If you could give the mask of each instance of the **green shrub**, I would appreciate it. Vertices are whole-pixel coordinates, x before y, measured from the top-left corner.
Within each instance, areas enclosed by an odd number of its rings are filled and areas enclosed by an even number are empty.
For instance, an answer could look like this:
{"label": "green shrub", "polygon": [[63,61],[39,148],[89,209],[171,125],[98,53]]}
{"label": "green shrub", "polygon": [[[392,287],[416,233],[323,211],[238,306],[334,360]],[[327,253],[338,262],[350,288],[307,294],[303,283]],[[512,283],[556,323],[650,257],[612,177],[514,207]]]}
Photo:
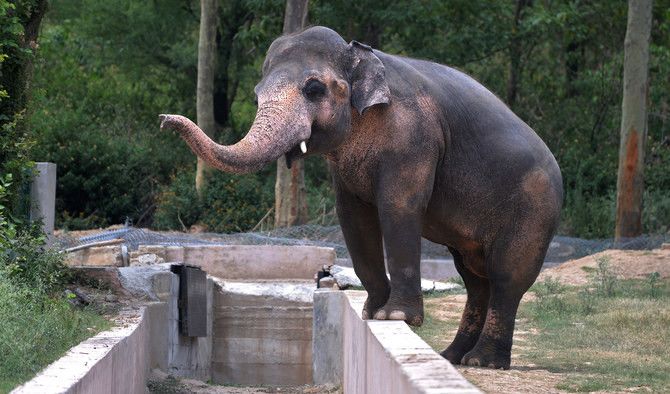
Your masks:
{"label": "green shrub", "polygon": [[44,247],[45,237],[39,224],[35,224],[28,226],[22,226],[10,231],[0,232],[0,271],[4,271],[5,275],[14,282],[28,287],[34,290],[49,294],[61,289],[69,278],[69,271],[63,262],[63,256],[61,252]]}
{"label": "green shrub", "polygon": [[158,199],[158,204],[154,218],[154,226],[159,229],[168,230],[186,230],[192,225],[197,223],[204,224],[208,231],[219,232],[236,232],[247,231],[257,224],[272,206],[273,202],[272,185],[262,181],[268,177],[254,174],[238,176],[217,172],[212,172],[208,183],[203,191],[202,198],[198,198],[195,189],[193,172],[182,172],[174,178],[173,182],[163,190]]}
{"label": "green shrub", "polygon": [[11,174],[6,174],[4,178],[0,178],[0,273],[14,282],[31,288],[35,291],[47,294],[60,289],[67,278],[68,272],[63,263],[63,257],[59,252],[44,248],[45,236],[39,223],[28,224],[11,220],[7,212],[6,203],[11,197]]}
{"label": "green shrub", "polygon": [[[156,196],[162,185],[167,184],[175,169],[194,159],[187,147],[176,134],[159,131],[157,115],[168,108],[179,113],[188,113],[195,100],[183,92],[190,92],[192,83],[186,76],[164,65],[143,66],[136,69],[141,75],[132,74],[118,65],[101,46],[96,44],[97,38],[82,35],[82,20],[64,18],[59,24],[47,23],[41,37],[41,59],[35,66],[34,102],[29,121],[37,142],[32,151],[32,157],[37,160],[55,162],[58,167],[56,221],[58,227],[70,229],[90,228],[125,222],[127,218],[139,225],[150,223]],[[170,83],[165,82],[166,75],[171,74]]]}
{"label": "green shrub", "polygon": [[29,379],[41,369],[61,356],[72,346],[101,330],[109,327],[109,323],[100,316],[86,310],[82,311],[73,307],[62,297],[50,297],[32,287],[27,287],[16,283],[15,279],[0,268],[0,342],[0,392],[8,392],[15,386]]}
{"label": "green shrub", "polygon": [[[643,201],[644,201],[642,216],[643,215],[642,221],[645,234],[646,233],[670,233],[670,187],[664,190],[660,189],[645,190]],[[666,163],[670,163],[670,160]]]}
{"label": "green shrub", "polygon": [[202,205],[196,194],[195,185],[194,181],[195,177],[194,172],[185,171],[179,173],[173,177],[171,183],[163,188],[157,199],[157,207],[154,216],[153,225],[156,229],[163,230],[181,230],[185,231],[199,220],[202,213]]}

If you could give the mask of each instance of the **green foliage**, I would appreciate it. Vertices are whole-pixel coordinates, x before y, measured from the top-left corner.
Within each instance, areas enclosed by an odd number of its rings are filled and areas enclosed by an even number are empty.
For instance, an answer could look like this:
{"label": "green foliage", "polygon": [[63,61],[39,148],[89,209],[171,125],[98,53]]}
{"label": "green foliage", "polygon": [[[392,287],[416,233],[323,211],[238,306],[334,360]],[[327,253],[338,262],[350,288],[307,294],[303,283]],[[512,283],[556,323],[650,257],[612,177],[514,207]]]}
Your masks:
{"label": "green foliage", "polygon": [[648,274],[646,279],[649,290],[649,294],[650,298],[658,298],[660,295],[660,281],[661,275],[657,272],[653,272]]}
{"label": "green foliage", "polygon": [[607,256],[601,256],[596,259],[597,267],[593,278],[596,286],[596,290],[602,297],[611,297],[616,294],[618,282],[616,275],[611,269],[610,264],[610,258]]}
{"label": "green foliage", "polygon": [[[158,132],[156,114],[163,112],[181,113],[194,118],[199,9],[196,1],[173,0],[145,2],[129,0],[53,0],[41,41],[42,59],[36,65],[36,100],[33,111],[24,114],[37,139],[32,158],[57,162],[59,169],[58,194],[58,226],[75,229],[123,222],[128,216],[133,222],[163,228],[181,228],[196,220],[219,229],[222,221],[177,199],[193,200],[183,170],[196,160],[185,145],[175,134]],[[392,53],[435,60],[467,71],[500,97],[507,98],[512,68],[519,76],[513,110],[542,136],[562,167],[566,195],[560,232],[593,239],[613,236],[619,141],[623,47],[627,11],[626,2],[581,2],[577,1],[527,2],[515,23],[516,2],[413,0],[409,2],[339,1],[310,1],[310,23],[331,26],[348,40],[357,39]],[[214,139],[224,143],[233,143],[245,134],[255,115],[253,88],[258,81],[265,52],[271,41],[281,33],[284,0],[236,0],[219,3],[219,30],[215,87],[215,118],[219,129]],[[667,232],[670,221],[670,125],[668,113],[670,106],[670,0],[655,1],[650,66],[649,121],[645,174],[644,231]],[[333,221],[333,196],[324,160],[308,160],[306,180],[311,221],[327,224]],[[229,228],[243,228],[258,216],[241,201],[237,210],[229,204],[217,206],[228,218],[234,210],[252,215]],[[259,192],[240,191],[252,201],[264,201],[272,177],[267,170],[258,180]],[[0,43],[0,66],[2,61],[4,37],[16,37],[6,0],[0,2],[5,5]],[[25,152],[31,143],[9,135],[0,139],[3,151]],[[26,169],[20,164],[12,170],[17,188]],[[183,194],[169,200],[161,189]]]}
{"label": "green foliage", "polygon": [[[148,65],[134,55],[127,59],[134,62],[135,68],[123,62],[114,62],[110,55],[122,56],[122,50],[111,51],[96,39],[82,35],[81,30],[93,29],[98,21],[93,14],[87,14],[79,19],[64,19],[60,25],[47,24],[42,35],[42,59],[37,66],[35,84],[37,91],[31,125],[34,129],[39,143],[33,151],[34,158],[58,164],[57,205],[58,226],[73,229],[119,223],[129,218],[136,223],[147,222],[150,218],[159,185],[166,183],[175,167],[183,164],[191,158],[187,148],[173,133],[160,133],[156,115],[170,107],[179,112],[188,112],[192,105],[181,93],[181,89],[193,89],[192,82],[178,73],[172,77],[172,83],[166,84],[164,80],[166,74],[174,74],[180,68],[165,60],[166,64],[158,63]],[[105,7],[106,3],[94,2],[90,7]],[[160,7],[150,2],[142,6],[147,8]],[[113,28],[103,23],[100,28]],[[121,6],[118,12],[128,10]],[[174,32],[169,38],[177,39]]]}
{"label": "green foliage", "polygon": [[12,220],[7,211],[7,202],[10,198],[12,175],[7,174],[0,178],[0,317],[0,362],[0,392],[7,392],[20,383],[30,378],[41,369],[59,357],[69,348],[83,339],[108,325],[103,318],[90,312],[74,309],[59,295],[70,273],[63,263],[63,253],[44,248],[45,238],[39,223],[28,224]]}
{"label": "green foliage", "polygon": [[57,251],[43,248],[46,240],[39,223],[28,224],[12,222],[7,213],[6,202],[10,196],[9,192],[11,184],[11,174],[6,174],[4,179],[0,178],[0,273],[15,283],[31,288],[37,292],[48,294],[61,289],[68,277],[68,271],[63,263],[63,256]]}
{"label": "green foliage", "polygon": [[[29,160],[28,153],[33,142],[29,137],[26,129],[24,120],[28,95],[27,84],[31,62],[34,56],[34,43],[26,42],[33,38],[31,33],[26,31],[28,24],[36,28],[39,24],[42,8],[45,4],[45,0],[24,0],[14,1],[0,0],[0,176],[5,177],[11,175],[11,185],[8,185],[6,191],[9,196],[2,197],[5,201],[5,215],[22,215],[21,209],[23,204],[20,200],[20,190],[31,175],[32,162]],[[15,216],[15,220],[21,219]]]}
{"label": "green foliage", "polygon": [[201,199],[197,196],[193,180],[194,176],[193,172],[183,172],[176,177],[170,186],[161,193],[155,217],[154,225],[160,229],[186,230],[194,224],[199,223],[204,224],[208,231],[219,232],[240,232],[249,230],[260,221],[272,206],[274,201],[272,191],[273,183],[264,183],[264,177],[259,175],[251,175],[239,176],[217,172],[210,174],[210,180],[203,190]]}
{"label": "green foliage", "polygon": [[44,367],[61,356],[72,346],[101,330],[109,327],[109,323],[97,314],[73,308],[65,299],[58,297],[52,298],[32,287],[28,287],[17,284],[15,279],[0,268],[0,342],[0,392],[8,392],[15,386],[29,379]]}

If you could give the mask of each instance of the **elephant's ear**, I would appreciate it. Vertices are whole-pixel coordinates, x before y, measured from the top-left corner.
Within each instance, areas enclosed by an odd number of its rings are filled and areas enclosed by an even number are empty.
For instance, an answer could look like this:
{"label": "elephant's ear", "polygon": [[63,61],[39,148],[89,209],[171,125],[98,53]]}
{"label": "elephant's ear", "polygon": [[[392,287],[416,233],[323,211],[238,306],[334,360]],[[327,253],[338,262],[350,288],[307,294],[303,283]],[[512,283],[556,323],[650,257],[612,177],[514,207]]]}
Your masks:
{"label": "elephant's ear", "polygon": [[350,80],[351,92],[351,103],[358,111],[360,115],[368,108],[374,105],[381,104],[388,104],[390,100],[390,91],[386,79],[384,66],[380,60],[373,52],[371,47],[360,43],[356,41],[352,41],[349,46],[349,51],[352,56]]}

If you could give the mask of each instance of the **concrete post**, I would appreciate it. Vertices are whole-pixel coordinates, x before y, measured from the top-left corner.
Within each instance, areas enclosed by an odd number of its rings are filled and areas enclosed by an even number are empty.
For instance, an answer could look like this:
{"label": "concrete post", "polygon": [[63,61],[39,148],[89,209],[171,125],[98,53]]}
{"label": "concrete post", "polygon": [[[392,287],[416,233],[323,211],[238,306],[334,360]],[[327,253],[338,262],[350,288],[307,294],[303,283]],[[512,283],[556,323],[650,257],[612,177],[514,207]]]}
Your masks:
{"label": "concrete post", "polygon": [[317,289],[314,294],[313,321],[312,356],[313,376],[314,384],[332,384],[341,385],[343,373],[343,320],[346,298],[344,292],[330,289]]}
{"label": "concrete post", "polygon": [[57,169],[56,163],[38,162],[36,165],[36,175],[32,182],[31,187],[30,222],[42,220],[43,226],[43,230],[47,236],[47,244],[50,245],[52,241],[54,228],[55,212],[56,179]]}

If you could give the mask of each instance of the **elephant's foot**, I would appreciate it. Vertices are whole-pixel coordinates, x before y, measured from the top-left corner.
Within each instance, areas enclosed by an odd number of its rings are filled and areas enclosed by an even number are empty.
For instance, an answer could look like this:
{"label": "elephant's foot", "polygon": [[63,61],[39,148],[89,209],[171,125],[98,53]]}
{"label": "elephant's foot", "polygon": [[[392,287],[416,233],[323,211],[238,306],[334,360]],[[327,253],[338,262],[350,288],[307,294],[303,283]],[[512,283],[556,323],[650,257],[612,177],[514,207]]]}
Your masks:
{"label": "elephant's foot", "polygon": [[368,320],[372,318],[380,308],[382,308],[388,299],[388,295],[382,296],[375,296],[370,294],[366,300],[363,308],[362,315],[362,320]]}
{"label": "elephant's foot", "polygon": [[402,320],[412,326],[421,326],[424,320],[423,305],[422,297],[419,297],[417,301],[411,302],[399,302],[392,299],[388,301],[385,305],[374,314],[374,319],[379,320]]}
{"label": "elephant's foot", "polygon": [[492,347],[484,346],[480,346],[479,344],[462,357],[461,364],[470,366],[485,367],[496,369],[501,369],[508,370],[510,367],[511,351],[504,351],[496,350]]}
{"label": "elephant's foot", "polygon": [[459,336],[458,333],[454,340],[445,350],[440,353],[441,356],[448,360],[451,364],[455,365],[459,365],[465,354],[471,350],[476,345],[477,338]]}

